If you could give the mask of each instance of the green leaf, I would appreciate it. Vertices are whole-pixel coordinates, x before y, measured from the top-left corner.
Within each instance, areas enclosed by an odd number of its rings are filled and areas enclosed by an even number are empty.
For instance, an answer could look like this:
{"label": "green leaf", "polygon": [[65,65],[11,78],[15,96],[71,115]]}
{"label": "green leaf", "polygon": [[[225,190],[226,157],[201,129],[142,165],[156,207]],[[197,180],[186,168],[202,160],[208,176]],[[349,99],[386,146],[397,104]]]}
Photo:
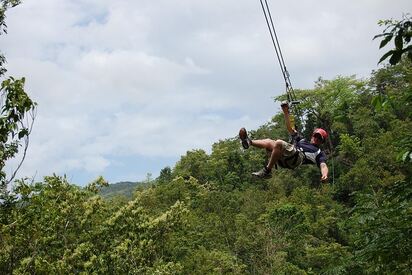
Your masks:
{"label": "green leaf", "polygon": [[395,38],[395,43],[396,49],[401,50],[403,47],[403,38],[401,34],[398,34]]}
{"label": "green leaf", "polygon": [[28,135],[28,130],[27,129],[23,129],[18,133],[18,137],[19,139],[23,138],[23,137]]}
{"label": "green leaf", "polygon": [[389,61],[390,64],[392,65],[396,65],[401,60],[402,52],[403,51],[394,51],[394,52],[391,57]]}
{"label": "green leaf", "polygon": [[389,51],[382,56],[378,63],[378,64],[385,60],[386,59],[395,52],[393,51],[395,50],[391,50]]}
{"label": "green leaf", "polygon": [[384,33],[383,34],[375,35],[373,38],[373,40],[380,37],[385,36],[391,35],[393,34]]}
{"label": "green leaf", "polygon": [[379,48],[383,48],[392,38],[393,36],[391,35],[389,35],[385,37],[381,42]]}
{"label": "green leaf", "polygon": [[382,107],[382,100],[381,96],[375,96],[374,98],[373,96],[371,103],[375,108],[376,110],[380,111]]}

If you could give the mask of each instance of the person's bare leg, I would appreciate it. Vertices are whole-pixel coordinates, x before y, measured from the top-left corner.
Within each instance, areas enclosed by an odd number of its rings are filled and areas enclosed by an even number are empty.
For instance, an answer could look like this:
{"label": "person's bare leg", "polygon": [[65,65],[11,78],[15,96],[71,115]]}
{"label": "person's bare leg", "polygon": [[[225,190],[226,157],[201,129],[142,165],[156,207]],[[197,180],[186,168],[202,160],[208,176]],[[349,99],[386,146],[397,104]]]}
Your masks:
{"label": "person's bare leg", "polygon": [[270,151],[272,151],[274,147],[274,142],[276,141],[269,139],[262,139],[258,140],[251,140],[250,143],[251,145],[259,148],[266,149]]}
{"label": "person's bare leg", "polygon": [[267,169],[270,170],[271,170],[281,157],[283,152],[282,153],[283,145],[283,141],[281,140],[276,140],[275,142],[274,140],[273,148],[267,165]]}
{"label": "person's bare leg", "polygon": [[271,170],[281,157],[283,153],[283,145],[284,141],[280,140],[263,139],[257,140],[252,140],[248,137],[246,129],[243,126],[239,131],[239,138],[241,139],[243,148],[248,149],[250,144],[251,145],[258,148],[264,149],[268,152],[269,156],[269,160],[267,165],[261,170],[257,172],[251,173],[254,175],[261,178],[270,178]]}
{"label": "person's bare leg", "polygon": [[278,161],[282,155],[283,145],[283,141],[281,140],[261,139],[263,140],[252,140],[250,144],[255,147],[259,148],[266,149],[270,154],[269,160],[267,165],[265,168],[270,172],[273,167]]}

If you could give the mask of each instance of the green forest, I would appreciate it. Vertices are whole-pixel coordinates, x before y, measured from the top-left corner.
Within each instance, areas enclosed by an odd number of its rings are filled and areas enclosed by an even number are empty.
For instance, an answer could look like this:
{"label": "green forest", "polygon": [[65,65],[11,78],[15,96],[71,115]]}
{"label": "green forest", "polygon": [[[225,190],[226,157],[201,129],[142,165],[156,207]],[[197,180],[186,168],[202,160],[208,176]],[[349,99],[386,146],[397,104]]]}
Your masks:
{"label": "green forest", "polygon": [[[410,30],[401,48],[397,40],[395,50],[386,55],[391,60],[372,73],[368,79],[359,79],[354,76],[338,76],[333,79],[318,79],[312,89],[296,91],[302,114],[301,128],[305,136],[309,136],[313,128],[320,126],[329,131],[330,138],[323,148],[328,154],[329,181],[321,184],[319,170],[316,166],[302,166],[295,170],[277,169],[269,180],[257,180],[251,176],[251,172],[258,170],[266,163],[267,157],[263,150],[254,149],[244,150],[237,136],[214,142],[210,155],[201,149],[190,149],[174,166],[161,169],[159,177],[137,188],[131,198],[121,195],[104,198],[99,191],[108,184],[101,176],[84,188],[71,183],[64,176],[52,175],[37,183],[29,179],[14,180],[13,189],[7,188],[6,174],[3,169],[6,160],[15,156],[31,127],[17,123],[36,106],[23,91],[24,80],[6,79],[2,85],[2,95],[12,94],[2,106],[1,131],[2,158],[0,224],[0,274],[410,274],[412,267],[412,180],[411,152],[412,148],[412,79],[411,46],[405,51],[406,46],[410,41]],[[271,121],[249,132],[252,138],[288,139],[283,114],[278,112]],[[384,47],[389,41],[388,36],[383,36]],[[279,96],[274,104],[278,104],[285,96]]]}

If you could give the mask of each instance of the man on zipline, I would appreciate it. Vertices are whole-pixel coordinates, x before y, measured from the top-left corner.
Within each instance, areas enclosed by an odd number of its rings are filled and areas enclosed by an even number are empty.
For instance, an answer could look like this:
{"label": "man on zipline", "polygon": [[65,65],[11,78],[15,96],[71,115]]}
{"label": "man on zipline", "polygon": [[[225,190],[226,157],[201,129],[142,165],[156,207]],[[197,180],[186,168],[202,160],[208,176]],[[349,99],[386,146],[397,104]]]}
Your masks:
{"label": "man on zipline", "polygon": [[319,128],[315,129],[309,142],[302,138],[294,128],[292,128],[289,115],[289,105],[285,103],[281,105],[284,114],[287,130],[292,136],[293,144],[288,143],[280,139],[276,140],[267,139],[257,140],[251,140],[248,136],[245,128],[240,128],[239,135],[242,145],[246,150],[251,145],[259,148],[266,149],[270,156],[268,163],[264,168],[257,172],[251,174],[260,178],[270,178],[273,166],[277,164],[281,167],[293,169],[303,164],[317,164],[321,172],[321,181],[325,182],[328,178],[328,168],[326,164],[326,154],[318,147],[325,142],[328,135],[324,129]]}

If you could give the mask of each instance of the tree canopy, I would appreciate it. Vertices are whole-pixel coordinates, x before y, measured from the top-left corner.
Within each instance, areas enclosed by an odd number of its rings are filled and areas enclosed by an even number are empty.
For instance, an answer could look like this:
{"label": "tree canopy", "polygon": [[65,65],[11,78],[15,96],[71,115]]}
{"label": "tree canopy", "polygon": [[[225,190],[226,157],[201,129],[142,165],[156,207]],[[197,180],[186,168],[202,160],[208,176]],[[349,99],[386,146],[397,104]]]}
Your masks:
{"label": "tree canopy", "polygon": [[[412,170],[410,153],[412,144],[411,121],[412,62],[405,55],[395,64],[388,64],[373,72],[367,80],[341,76],[333,79],[319,79],[312,89],[295,91],[301,101],[303,134],[308,135],[314,127],[321,126],[331,133],[326,148],[331,177],[328,184],[320,183],[318,167],[303,166],[295,170],[278,169],[269,180],[253,180],[250,172],[260,168],[265,162],[266,153],[255,149],[243,150],[238,139],[230,138],[214,143],[210,154],[200,149],[189,150],[173,167],[165,167],[156,180],[148,177],[146,186],[137,188],[130,199],[119,197],[103,198],[98,191],[108,184],[101,176],[84,188],[72,184],[64,177],[54,175],[46,177],[40,182],[17,180],[10,191],[9,201],[0,203],[0,273],[5,274],[351,274],[409,274],[412,269],[412,244],[409,239],[412,234]],[[5,127],[2,146],[11,150],[6,157],[12,157],[16,149],[8,146],[15,136],[18,140],[28,134],[27,128],[19,126],[18,120],[33,107],[33,103],[22,91],[24,81],[11,78],[3,82],[2,90],[11,98],[9,103],[4,103],[4,117],[0,126]],[[282,113],[276,113],[270,122],[250,132],[252,138],[287,138]]]}

